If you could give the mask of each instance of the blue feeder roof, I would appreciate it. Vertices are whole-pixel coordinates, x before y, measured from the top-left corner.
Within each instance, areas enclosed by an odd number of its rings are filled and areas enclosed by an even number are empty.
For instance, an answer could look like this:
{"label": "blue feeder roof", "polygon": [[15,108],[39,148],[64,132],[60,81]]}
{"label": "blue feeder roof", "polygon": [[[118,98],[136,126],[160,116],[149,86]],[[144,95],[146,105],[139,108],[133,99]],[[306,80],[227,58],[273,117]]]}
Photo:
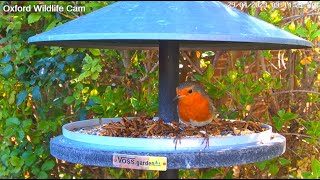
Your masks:
{"label": "blue feeder roof", "polygon": [[157,49],[160,40],[172,40],[179,41],[180,49],[232,49],[236,50],[257,49],[276,49],[305,48],[312,47],[312,43],[292,34],[264,21],[244,13],[221,2],[179,1],[133,1],[123,2],[117,2],[54,28],[46,32],[33,36],[28,39],[29,43],[33,43],[40,45],[71,47],[131,49]]}

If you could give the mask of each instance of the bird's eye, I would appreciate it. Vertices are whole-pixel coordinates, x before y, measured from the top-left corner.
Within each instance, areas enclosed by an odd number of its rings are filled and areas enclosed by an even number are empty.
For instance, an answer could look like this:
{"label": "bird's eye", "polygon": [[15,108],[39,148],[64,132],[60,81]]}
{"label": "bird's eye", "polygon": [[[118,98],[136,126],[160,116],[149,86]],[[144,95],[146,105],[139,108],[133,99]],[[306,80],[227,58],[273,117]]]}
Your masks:
{"label": "bird's eye", "polygon": [[191,94],[192,93],[192,89],[191,89],[187,91],[189,92],[187,93]]}

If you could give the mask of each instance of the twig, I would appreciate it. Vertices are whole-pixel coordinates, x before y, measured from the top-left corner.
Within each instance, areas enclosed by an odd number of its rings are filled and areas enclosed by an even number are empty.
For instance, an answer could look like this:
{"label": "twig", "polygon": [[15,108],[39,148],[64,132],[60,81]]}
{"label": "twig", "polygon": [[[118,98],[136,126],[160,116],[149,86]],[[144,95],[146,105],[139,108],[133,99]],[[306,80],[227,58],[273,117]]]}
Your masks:
{"label": "twig", "polygon": [[[56,12],[70,19],[76,19],[72,17],[58,11]],[[40,5],[41,4],[44,5],[46,4],[42,1],[38,1]]]}
{"label": "twig", "polygon": [[303,160],[303,158],[290,148],[287,148],[291,151],[302,160]]}
{"label": "twig", "polygon": [[70,19],[75,19],[75,18],[65,14],[58,11],[57,13],[58,13]]}
{"label": "twig", "polygon": [[301,18],[308,16],[313,16],[313,15],[317,16],[318,15],[319,17],[320,14],[318,13],[313,13],[309,14],[304,15],[306,14],[304,14],[300,15],[294,19],[287,22],[282,25],[285,26],[291,23],[292,22],[293,22]]}
{"label": "twig", "polygon": [[[75,5],[74,6],[78,7],[78,4],[77,6],[78,2],[76,1],[77,2],[73,1],[71,2]],[[82,16],[83,15],[82,11],[79,11],[80,15]]]}
{"label": "twig", "polygon": [[31,68],[31,70],[34,74],[38,76],[38,75],[32,67],[27,64],[28,63],[23,62],[24,66],[25,64],[30,70]]}
{"label": "twig", "polygon": [[[314,138],[312,136],[304,135],[305,134],[291,133],[280,133],[283,135],[289,135],[298,136],[310,138]],[[314,139],[320,140],[320,138],[316,138]]]}
{"label": "twig", "polygon": [[125,74],[127,75],[132,65],[134,59],[138,52],[138,51],[137,49],[132,57],[131,56],[130,62],[126,70],[126,73]]}
{"label": "twig", "polygon": [[214,70],[215,66],[215,65],[217,61],[220,56],[221,52],[220,51],[216,51],[215,54],[214,58],[211,63],[212,63],[212,67]]}
{"label": "twig", "polygon": [[271,95],[275,95],[279,94],[290,93],[296,92],[305,93],[309,93],[316,94],[320,95],[320,93],[318,92],[306,90],[290,90],[288,91],[284,91],[272,93]]}
{"label": "twig", "polygon": [[148,76],[149,73],[151,73],[155,71],[159,64],[159,60],[152,68],[148,73],[148,74],[146,74],[145,76],[140,79],[140,82],[143,82]]}
{"label": "twig", "polygon": [[[300,14],[302,15],[295,15],[283,18],[282,18],[280,22],[282,22],[288,19],[299,17],[305,15],[305,14]],[[306,13],[307,15],[311,15],[308,13],[312,13],[310,12],[315,11],[315,9],[311,10],[310,11]]]}
{"label": "twig", "polygon": [[124,79],[124,76],[112,75],[110,75],[110,77],[116,79],[120,79],[120,81],[123,77]]}
{"label": "twig", "polygon": [[186,53],[182,51],[181,54],[182,52],[182,54],[188,61],[193,67],[200,75],[203,75],[203,73],[194,63]]}

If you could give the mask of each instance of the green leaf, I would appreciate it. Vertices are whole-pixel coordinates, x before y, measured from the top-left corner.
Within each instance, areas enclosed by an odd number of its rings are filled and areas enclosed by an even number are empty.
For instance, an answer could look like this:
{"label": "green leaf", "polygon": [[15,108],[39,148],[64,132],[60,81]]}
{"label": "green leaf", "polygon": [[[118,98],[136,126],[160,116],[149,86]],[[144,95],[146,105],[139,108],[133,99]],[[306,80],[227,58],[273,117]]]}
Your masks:
{"label": "green leaf", "polygon": [[41,169],[42,171],[46,171],[50,170],[55,166],[55,162],[52,160],[46,160],[44,164],[42,164]]}
{"label": "green leaf", "polygon": [[6,63],[10,61],[11,59],[11,55],[10,54],[6,54],[1,60],[0,62],[2,63]]}
{"label": "green leaf", "polygon": [[[37,174],[38,175],[40,171],[40,169],[36,166],[34,166],[31,171],[33,174]],[[39,178],[39,177],[38,176],[38,178]]]}
{"label": "green leaf", "polygon": [[298,114],[295,114],[291,112],[286,112],[283,116],[282,118],[285,120],[290,120],[294,119],[298,117]]}
{"label": "green leaf", "polygon": [[297,28],[296,34],[297,33],[300,37],[307,37],[308,32],[305,28],[301,27]]}
{"label": "green leaf", "polygon": [[26,67],[24,66],[20,66],[16,72],[16,75],[19,76],[20,76],[25,73],[26,69]]}
{"label": "green leaf", "polygon": [[311,163],[311,167],[313,175],[315,178],[319,178],[320,176],[320,163],[317,159],[313,159]]}
{"label": "green leaf", "polygon": [[7,126],[12,125],[20,125],[20,122],[18,118],[12,117],[10,118],[9,118],[6,120],[6,124]]}
{"label": "green leaf", "polygon": [[279,131],[282,129],[283,123],[282,119],[278,117],[273,117],[272,119],[275,124],[275,128]]}
{"label": "green leaf", "polygon": [[66,59],[66,63],[69,64],[75,62],[75,61],[78,57],[78,55],[70,54],[72,55],[67,56]]}
{"label": "green leaf", "polygon": [[8,41],[8,38],[3,37],[5,38],[0,39],[0,44],[3,44]]}
{"label": "green leaf", "polygon": [[139,102],[137,99],[132,97],[133,98],[130,98],[131,103],[135,110],[139,110],[140,109]]}
{"label": "green leaf", "polygon": [[312,33],[310,38],[312,39],[310,40],[313,40],[319,36],[320,34],[320,30],[318,30]]}
{"label": "green leaf", "polygon": [[252,90],[251,93],[253,94],[257,94],[261,92],[263,88],[262,89],[261,85],[257,85],[259,86],[255,86]]}
{"label": "green leaf", "polygon": [[22,159],[24,159],[26,165],[28,166],[32,166],[36,160],[37,159],[36,155],[29,151],[27,151],[22,154]]}
{"label": "green leaf", "polygon": [[279,158],[279,160],[278,160],[280,164],[280,165],[285,166],[291,163],[291,161],[287,159],[283,158]]}
{"label": "green leaf", "polygon": [[25,100],[28,95],[28,92],[24,90],[25,91],[20,91],[17,96],[17,98],[16,105],[18,106]]}
{"label": "green leaf", "polygon": [[69,105],[76,99],[72,96],[67,96],[69,97],[65,98],[63,102],[68,105]]}
{"label": "green leaf", "polygon": [[35,86],[32,91],[32,98],[35,100],[41,100],[41,96],[40,87],[39,86]]}
{"label": "green leaf", "polygon": [[18,129],[18,134],[20,135],[17,136],[19,141],[22,141],[25,136],[25,134],[23,130],[21,128],[19,131]]}
{"label": "green leaf", "polygon": [[310,32],[314,32],[318,27],[318,23],[315,23],[311,25]]}
{"label": "green leaf", "polygon": [[0,69],[0,73],[3,77],[8,78],[10,75],[13,69],[12,65],[10,64],[6,64],[6,66]]}
{"label": "green leaf", "polygon": [[99,72],[94,72],[91,76],[91,77],[93,80],[97,80],[99,76]]}
{"label": "green leaf", "polygon": [[90,96],[89,100],[90,99],[91,100],[96,104],[102,104],[102,101],[101,97],[97,96]]}
{"label": "green leaf", "polygon": [[39,21],[40,17],[41,19],[41,14],[39,13],[31,13],[28,17],[28,24],[32,24],[33,23]]}
{"label": "green leaf", "polygon": [[310,18],[306,18],[305,20],[305,24],[308,31],[310,31],[311,27],[311,22]]}
{"label": "green leaf", "polygon": [[46,31],[47,31],[55,27],[59,21],[60,20],[55,20],[53,21],[49,24],[45,30]]}
{"label": "green leaf", "polygon": [[261,11],[263,12],[259,13],[258,17],[263,20],[269,22],[270,22],[270,17],[269,13],[265,12],[267,11]]}
{"label": "green leaf", "polygon": [[99,56],[100,54],[100,50],[98,49],[89,49],[90,52],[95,56]]}
{"label": "green leaf", "polygon": [[16,91],[13,91],[10,93],[9,102],[10,105],[14,103],[15,99]]}
{"label": "green leaf", "polygon": [[207,69],[206,75],[207,81],[210,81],[213,75],[214,75],[214,71],[212,65],[211,67],[210,63]]}
{"label": "green leaf", "polygon": [[90,64],[92,61],[92,57],[87,54],[86,55],[84,59],[86,63]]}
{"label": "green leaf", "polygon": [[285,111],[281,109],[281,111],[280,109],[277,113],[280,118],[283,118],[284,114],[285,116]]}
{"label": "green leaf", "polygon": [[38,175],[38,178],[41,179],[48,179],[48,174],[46,172],[42,171],[40,171]]}
{"label": "green leaf", "polygon": [[229,75],[227,75],[231,82],[229,82],[233,84],[236,80],[236,79],[238,76],[238,72],[234,71],[229,71],[228,74]]}
{"label": "green leaf", "polygon": [[71,55],[74,51],[74,49],[72,48],[68,48],[67,53],[67,55]]}
{"label": "green leaf", "polygon": [[293,22],[291,22],[291,23],[288,27],[291,32],[294,33],[296,29],[295,23]]}
{"label": "green leaf", "polygon": [[234,173],[232,169],[231,170],[230,169],[224,177],[224,179],[232,179]]}
{"label": "green leaf", "polygon": [[79,81],[83,80],[85,78],[90,76],[91,75],[91,71],[85,71],[84,73],[80,74],[79,78],[78,76]]}
{"label": "green leaf", "polygon": [[41,121],[37,123],[38,127],[38,129],[42,131],[47,132],[49,128],[48,123],[45,121]]}
{"label": "green leaf", "polygon": [[275,164],[271,164],[269,167],[269,172],[270,172],[272,176],[274,176],[278,173],[279,169],[279,167]]}
{"label": "green leaf", "polygon": [[308,178],[312,179],[313,178],[309,178],[313,175],[309,172],[302,172],[302,177],[305,179],[310,179]]}
{"label": "green leaf", "polygon": [[14,166],[19,166],[20,162],[21,159],[16,156],[12,156],[10,159],[10,163]]}
{"label": "green leaf", "polygon": [[268,162],[269,161],[263,161],[261,162],[256,162],[255,164],[260,170],[264,170]]}

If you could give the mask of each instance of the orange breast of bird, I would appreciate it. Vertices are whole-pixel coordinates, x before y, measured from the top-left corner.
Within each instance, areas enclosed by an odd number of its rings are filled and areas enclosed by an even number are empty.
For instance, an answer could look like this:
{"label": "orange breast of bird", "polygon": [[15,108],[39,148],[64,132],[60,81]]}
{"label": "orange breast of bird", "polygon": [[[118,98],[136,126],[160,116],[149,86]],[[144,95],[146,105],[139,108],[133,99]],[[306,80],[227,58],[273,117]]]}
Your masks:
{"label": "orange breast of bird", "polygon": [[209,99],[198,92],[193,92],[193,93],[189,95],[186,97],[179,99],[178,104],[178,109],[179,117],[182,121],[186,122],[190,122],[190,120],[197,122],[203,122],[208,120],[212,117],[212,113],[210,109],[210,106]]}

